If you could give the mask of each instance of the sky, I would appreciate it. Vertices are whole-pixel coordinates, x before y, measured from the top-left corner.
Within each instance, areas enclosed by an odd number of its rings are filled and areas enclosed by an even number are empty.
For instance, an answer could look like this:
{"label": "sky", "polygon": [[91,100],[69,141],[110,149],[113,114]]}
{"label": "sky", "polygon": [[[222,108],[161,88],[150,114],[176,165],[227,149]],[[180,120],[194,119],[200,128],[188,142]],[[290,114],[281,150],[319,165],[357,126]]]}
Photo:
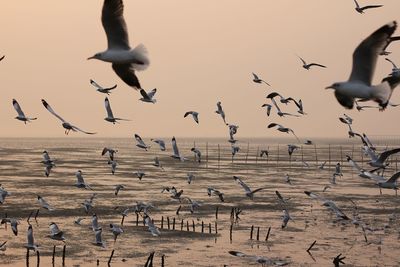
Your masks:
{"label": "sky", "polygon": [[[285,134],[267,128],[268,123],[275,122],[291,128],[301,137],[347,137],[347,127],[337,119],[344,113],[354,118],[353,130],[373,135],[399,135],[400,124],[396,123],[400,113],[400,108],[390,108],[383,112],[374,109],[361,112],[343,109],[334,98],[333,91],[323,89],[334,82],[347,80],[351,70],[351,56],[356,46],[371,33],[388,22],[400,19],[400,0],[359,1],[361,5],[384,4],[383,8],[367,11],[362,15],[355,12],[353,0],[330,1],[326,0],[278,0],[169,0],[125,1],[124,14],[132,47],[142,43],[147,47],[151,64],[148,69],[137,73],[143,88],[147,90],[157,88],[156,104],[141,102],[139,93],[123,83],[113,71],[110,64],[96,60],[86,60],[90,56],[107,48],[107,41],[100,19],[103,1],[39,0],[33,1],[15,0],[2,2],[0,54],[7,56],[0,63],[0,114],[1,126],[0,137],[65,137],[61,123],[44,108],[40,100],[45,99],[64,119],[85,130],[97,132],[97,137],[130,137],[137,133],[144,137],[228,137],[228,130],[216,112],[216,102],[221,101],[229,123],[239,125],[237,137],[279,137]],[[299,118],[279,118],[274,112],[269,118],[261,105],[268,102],[265,96],[274,91],[302,100],[307,115]],[[105,121],[104,94],[97,93],[89,82],[90,78],[105,86],[118,85],[109,98],[115,116],[132,120],[113,125]],[[12,105],[13,97],[17,100],[27,116],[39,117],[28,125],[14,119],[16,113]],[[391,71],[391,65],[380,56],[374,79],[376,84]],[[303,69],[297,54],[308,61],[327,65],[327,69],[314,68],[308,71]],[[391,59],[400,64],[400,44],[393,43],[389,49]],[[191,110],[199,112],[199,126],[190,118],[183,118],[184,113]],[[252,71],[269,83],[271,87],[252,82]],[[391,101],[400,104],[400,92],[396,88]],[[295,105],[283,106],[283,111],[296,112]],[[72,136],[83,137],[83,133],[71,133]]]}

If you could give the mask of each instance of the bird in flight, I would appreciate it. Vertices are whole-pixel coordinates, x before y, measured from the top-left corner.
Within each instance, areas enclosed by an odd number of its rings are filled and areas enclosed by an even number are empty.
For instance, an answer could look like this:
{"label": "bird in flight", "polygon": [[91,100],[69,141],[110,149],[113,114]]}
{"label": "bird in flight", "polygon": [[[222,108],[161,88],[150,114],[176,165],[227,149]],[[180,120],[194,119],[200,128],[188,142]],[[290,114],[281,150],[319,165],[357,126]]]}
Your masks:
{"label": "bird in flight", "polygon": [[263,80],[258,77],[259,76],[254,73],[252,73],[253,77],[253,82],[257,83],[259,84],[264,83],[269,86],[270,86],[270,84]]}
{"label": "bird in flight", "polygon": [[308,63],[302,58],[298,56],[301,61],[302,61],[303,65],[302,67],[307,70],[308,70],[312,67],[314,66],[317,67],[326,68],[326,66],[316,63]]}
{"label": "bird in flight", "polygon": [[198,117],[199,113],[195,111],[189,111],[185,113],[184,116],[185,117],[189,116],[187,115],[192,115],[193,118],[196,123],[199,124],[199,120]]}
{"label": "bird in flight", "polygon": [[104,93],[108,95],[112,92],[110,91],[114,89],[118,86],[116,85],[115,85],[111,87],[107,88],[103,87],[98,84],[93,80],[91,78],[90,83],[97,89],[95,90],[101,93]]}
{"label": "bird in flight", "polygon": [[141,89],[140,83],[135,73],[135,70],[145,70],[149,64],[149,60],[147,56],[147,51],[143,44],[140,44],[133,49],[130,47],[126,23],[123,16],[124,6],[122,0],[104,0],[102,11],[102,16],[101,18],[103,27],[107,36],[108,46],[107,50],[97,53],[93,56],[87,59],[96,59],[112,63],[112,67],[116,74],[128,85],[136,89]]}
{"label": "bird in flight", "polygon": [[351,109],[353,108],[355,99],[372,100],[378,103],[382,109],[386,108],[389,102],[393,89],[397,86],[400,81],[400,77],[392,76],[384,78],[380,84],[374,86],[371,84],[378,57],[380,54],[390,41],[390,38],[396,29],[397,25],[396,21],[393,21],[381,27],[360,43],[353,53],[353,65],[349,80],[344,82],[337,82],[325,88],[335,90],[335,96],[339,103],[346,108]]}
{"label": "bird in flight", "polygon": [[26,117],[19,104],[14,98],[12,102],[13,103],[14,109],[17,111],[18,115],[15,119],[22,121],[26,124],[26,122],[30,122],[31,120],[35,120],[38,118],[32,118]]}
{"label": "bird in flight", "polygon": [[43,99],[42,98],[42,103],[47,110],[61,121],[62,123],[63,128],[65,128],[65,134],[68,135],[68,134],[71,130],[74,132],[79,131],[86,134],[97,134],[93,132],[87,132],[73,125],[66,121],[54,111],[48,103]]}
{"label": "bird in flight", "polygon": [[358,13],[363,14],[364,12],[364,10],[369,9],[378,8],[384,6],[382,5],[369,5],[361,7],[360,7],[359,3],[355,0],[354,1],[355,5],[356,5],[355,9]]}
{"label": "bird in flight", "polygon": [[105,100],[105,106],[107,114],[107,117],[103,119],[114,124],[121,120],[124,121],[129,121],[128,119],[116,118],[114,116],[111,107],[108,97],[106,97]]}
{"label": "bird in flight", "polygon": [[138,99],[144,102],[151,103],[155,104],[157,100],[154,97],[155,93],[156,95],[157,90],[155,87],[154,89],[147,93],[144,89],[141,89],[140,92],[142,96],[142,98]]}

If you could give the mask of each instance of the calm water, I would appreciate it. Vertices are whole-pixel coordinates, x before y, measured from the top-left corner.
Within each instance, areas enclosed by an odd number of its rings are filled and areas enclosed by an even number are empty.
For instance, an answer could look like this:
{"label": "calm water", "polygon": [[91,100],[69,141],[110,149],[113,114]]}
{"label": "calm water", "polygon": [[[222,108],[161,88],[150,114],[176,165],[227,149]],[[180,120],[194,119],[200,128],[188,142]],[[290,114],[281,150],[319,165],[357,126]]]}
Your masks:
{"label": "calm water", "polygon": [[[286,145],[294,140],[242,140],[239,144],[241,149],[232,161],[230,145],[223,139],[177,139],[180,152],[190,160],[181,162],[169,157],[172,153],[170,139],[166,139],[167,151],[161,152],[157,145],[145,139],[152,147],[147,152],[135,146],[134,139],[66,139],[0,139],[0,184],[12,194],[1,207],[1,215],[20,219],[18,236],[14,236],[9,225],[6,230],[0,228],[0,241],[7,241],[7,250],[0,253],[0,265],[25,266],[27,219],[28,215],[39,208],[36,198],[37,193],[42,196],[56,209],[50,212],[41,208],[36,222],[31,218],[35,239],[41,254],[41,266],[50,266],[53,246],[57,246],[56,265],[60,266],[62,246],[66,244],[66,265],[95,266],[98,259],[101,266],[106,266],[111,250],[115,250],[112,266],[143,266],[150,252],[155,251],[154,265],[158,267],[164,254],[166,266],[237,266],[258,265],[250,259],[231,256],[227,251],[234,250],[289,261],[291,266],[331,266],[333,257],[340,253],[346,256],[345,263],[356,266],[395,266],[400,264],[397,255],[393,251],[398,248],[399,222],[396,217],[399,201],[393,190],[383,190],[383,196],[373,182],[358,177],[345,160],[345,154],[350,155],[367,169],[367,161],[361,153],[358,142],[351,140],[316,140],[316,146],[304,145],[289,158]],[[108,227],[110,223],[120,224],[122,218],[120,211],[135,205],[139,201],[150,203],[155,207],[150,214],[159,228],[163,217],[164,221],[160,236],[155,237],[144,227],[140,217],[137,227],[135,213],[130,213],[125,219],[123,228],[125,232],[114,242]],[[304,190],[312,191],[334,201],[351,219],[356,208],[363,222],[376,231],[366,231],[367,243],[361,228],[349,222],[340,221],[318,202],[305,195]],[[200,203],[201,207],[191,215],[187,201],[180,203],[161,191],[164,186],[174,186],[186,196]],[[94,232],[90,229],[92,213],[97,213],[102,230],[106,248],[94,246]],[[286,198],[290,198],[287,208],[293,218],[285,229],[281,229],[282,217],[282,207],[275,194],[276,189]],[[115,159],[118,163],[115,175],[111,175],[111,169],[106,156],[100,156],[104,146],[119,149]],[[253,190],[260,187],[266,188],[255,194],[254,201],[247,198],[242,187],[233,180],[232,175],[240,176]],[[66,243],[49,239],[49,222],[56,222],[65,233]],[[47,150],[56,163],[49,178],[44,175],[44,167],[41,162],[43,150]],[[94,191],[73,187],[76,181],[75,174],[76,170],[82,170],[85,180]],[[97,193],[93,211],[86,215],[81,203],[93,193]],[[239,221],[233,224],[232,240],[230,240],[231,210],[235,206],[243,210]],[[210,185],[224,193],[226,201],[222,204],[216,196],[209,197],[206,190]],[[335,186],[329,183],[337,162],[342,163],[343,177],[337,178]],[[194,162],[193,153],[189,150],[195,144],[202,152],[202,163]],[[387,175],[393,174],[397,169],[397,158],[393,156]],[[115,197],[113,187],[117,184],[122,184],[126,187]],[[163,169],[152,166],[154,156],[159,156]],[[256,155],[262,149],[269,149],[270,156],[261,158]],[[143,171],[147,174],[141,181],[134,175],[134,171]],[[191,184],[187,184],[187,173],[193,173],[196,177]],[[318,240],[310,255],[305,251],[314,240]],[[30,265],[36,267],[36,256],[31,252]],[[81,226],[75,225],[74,220],[79,217],[84,218]],[[255,227],[253,240],[249,240],[251,225]],[[291,177],[292,184],[285,183],[285,173]],[[328,161],[323,170],[317,168],[323,161]],[[379,141],[381,151],[385,148],[385,141]],[[269,227],[271,231],[267,243],[265,239]],[[166,229],[168,216],[170,220],[170,230]],[[258,226],[260,241],[255,240]],[[325,185],[330,185],[330,189],[323,193]],[[180,213],[176,216],[176,210],[181,205]],[[173,218],[177,223],[172,231]],[[219,211],[217,220],[215,214],[217,206]],[[188,221],[191,231],[186,230]],[[395,145],[393,139],[388,146]],[[185,224],[181,232],[182,219]],[[205,226],[201,234],[202,221]],[[217,221],[217,234],[214,226]],[[195,232],[191,229],[194,222]]]}

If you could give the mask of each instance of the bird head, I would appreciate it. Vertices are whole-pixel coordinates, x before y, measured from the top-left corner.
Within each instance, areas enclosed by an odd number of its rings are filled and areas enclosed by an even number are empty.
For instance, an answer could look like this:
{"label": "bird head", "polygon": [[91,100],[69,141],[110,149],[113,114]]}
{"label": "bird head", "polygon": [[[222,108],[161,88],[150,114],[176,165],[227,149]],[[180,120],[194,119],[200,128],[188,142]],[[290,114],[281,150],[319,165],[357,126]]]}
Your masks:
{"label": "bird head", "polygon": [[342,85],[342,83],[340,82],[335,82],[337,83],[333,83],[332,85],[326,87],[325,89],[335,89],[333,90],[340,89]]}
{"label": "bird head", "polygon": [[96,53],[96,54],[88,58],[87,59],[87,60],[94,59],[101,59],[103,54],[104,53],[99,52],[101,53]]}

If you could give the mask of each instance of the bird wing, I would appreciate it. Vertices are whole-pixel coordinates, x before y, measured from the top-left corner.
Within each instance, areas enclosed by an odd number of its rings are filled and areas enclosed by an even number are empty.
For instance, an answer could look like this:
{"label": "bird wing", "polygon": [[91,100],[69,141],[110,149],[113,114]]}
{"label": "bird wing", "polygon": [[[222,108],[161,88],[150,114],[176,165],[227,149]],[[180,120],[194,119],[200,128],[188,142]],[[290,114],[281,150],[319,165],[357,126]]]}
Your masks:
{"label": "bird wing", "polygon": [[185,113],[184,116],[185,117],[186,117],[194,112],[191,111],[189,111]]}
{"label": "bird wing", "polygon": [[390,155],[400,152],[400,148],[396,148],[398,149],[394,149],[387,151],[386,151],[380,154],[380,155],[378,160],[383,163]]}
{"label": "bird wing", "polygon": [[254,78],[254,79],[259,80],[259,77],[254,73],[252,73]]}
{"label": "bird wing", "polygon": [[378,56],[383,50],[386,45],[390,42],[390,37],[394,32],[397,26],[397,22],[393,21],[381,27],[360,43],[353,53],[353,62],[352,71],[349,80],[352,81],[358,81],[370,86],[372,81],[373,76],[375,69]]}
{"label": "bird wing", "polygon": [[362,170],[360,166],[353,160],[352,159],[350,156],[346,155],[347,160],[353,167],[354,168],[359,172],[363,171]]}
{"label": "bird wing", "polygon": [[20,106],[18,102],[17,102],[14,98],[12,102],[14,107],[14,108],[17,112],[20,118],[21,117],[25,117],[25,115]]}
{"label": "bird wing", "polygon": [[[247,193],[252,193],[250,188],[238,177],[237,176],[233,176],[234,180],[240,184],[244,189],[246,192]],[[259,191],[259,189],[256,190]]]}
{"label": "bird wing", "polygon": [[327,68],[325,67],[327,66],[316,63],[311,63],[307,66],[311,67],[312,66],[316,66],[324,68]]}
{"label": "bird wing", "polygon": [[394,69],[397,69],[397,67],[395,63],[391,60],[389,58],[385,58],[385,60],[391,63]]}
{"label": "bird wing", "polygon": [[97,134],[94,132],[88,132],[81,129],[76,126],[72,125],[71,124],[72,129],[76,131],[79,131],[83,133],[92,135],[93,134]]}
{"label": "bird wing", "polygon": [[314,193],[309,191],[304,191],[305,194],[312,198],[323,202],[327,200]]}
{"label": "bird wing", "polygon": [[148,98],[153,98],[157,91],[157,89],[155,88],[148,93],[146,94],[150,97]]}
{"label": "bird wing", "polygon": [[268,128],[271,128],[276,126],[280,127],[282,126],[276,123],[270,123],[268,126]]}
{"label": "bird wing", "polygon": [[362,7],[361,10],[364,10],[374,8],[378,8],[384,6],[382,5],[369,5]]}
{"label": "bird wing", "polygon": [[55,223],[52,223],[50,226],[50,231],[52,236],[57,235],[59,232],[60,234],[60,229],[58,227]]}
{"label": "bird wing", "polygon": [[105,106],[107,113],[108,118],[114,118],[112,110],[110,104],[109,100],[106,96],[105,101]]}
{"label": "bird wing", "polygon": [[135,88],[136,89],[140,89],[141,87],[140,83],[136,75],[132,64],[119,64],[113,63],[112,66],[113,69],[116,73],[124,82],[130,86]]}
{"label": "bird wing", "polygon": [[41,99],[42,103],[47,110],[56,117],[64,123],[66,122],[63,118],[56,113],[54,111],[48,103],[43,99],[42,100]]}
{"label": "bird wing", "polygon": [[130,50],[129,42],[126,23],[124,19],[123,14],[124,5],[122,0],[105,0],[103,6],[102,12],[102,16],[101,20],[102,20],[103,27],[106,33],[108,42],[108,49],[115,49],[115,48],[119,49]]}
{"label": "bird wing", "polygon": [[180,156],[178,148],[175,137],[172,138],[172,143],[173,151],[174,155],[179,157]]}
{"label": "bird wing", "polygon": [[400,172],[398,172],[396,173],[390,177],[387,181],[389,183],[395,183],[400,176]]}
{"label": "bird wing", "polygon": [[[341,93],[337,90],[336,89],[334,93],[337,100],[341,105],[349,109],[352,109],[354,105],[354,98],[351,97]],[[354,66],[354,63],[353,64]],[[354,67],[353,68],[354,70]]]}
{"label": "bird wing", "polygon": [[108,151],[109,153],[109,149],[106,147],[104,147],[101,154],[103,157]]}
{"label": "bird wing", "polygon": [[302,58],[298,56],[300,60],[301,60],[304,65],[307,65],[306,61]]}
{"label": "bird wing", "polygon": [[90,82],[92,85],[98,89],[103,89],[103,87],[102,87],[93,80],[91,78]]}
{"label": "bird wing", "polygon": [[142,139],[138,134],[135,134],[134,136],[137,142],[141,145],[145,147],[146,147],[146,145]]}
{"label": "bird wing", "polygon": [[282,99],[282,97],[279,93],[275,92],[273,92],[269,94],[265,97],[267,98],[271,98],[271,99],[277,96],[281,97]]}
{"label": "bird wing", "polygon": [[143,89],[140,89],[140,93],[143,97],[144,99],[149,100],[152,98],[146,93],[147,92]]}
{"label": "bird wing", "polygon": [[5,57],[5,55],[3,55],[0,59],[1,62]]}
{"label": "bird wing", "polygon": [[354,2],[356,6],[356,8],[360,8],[360,7],[357,1],[355,0],[354,1]]}

